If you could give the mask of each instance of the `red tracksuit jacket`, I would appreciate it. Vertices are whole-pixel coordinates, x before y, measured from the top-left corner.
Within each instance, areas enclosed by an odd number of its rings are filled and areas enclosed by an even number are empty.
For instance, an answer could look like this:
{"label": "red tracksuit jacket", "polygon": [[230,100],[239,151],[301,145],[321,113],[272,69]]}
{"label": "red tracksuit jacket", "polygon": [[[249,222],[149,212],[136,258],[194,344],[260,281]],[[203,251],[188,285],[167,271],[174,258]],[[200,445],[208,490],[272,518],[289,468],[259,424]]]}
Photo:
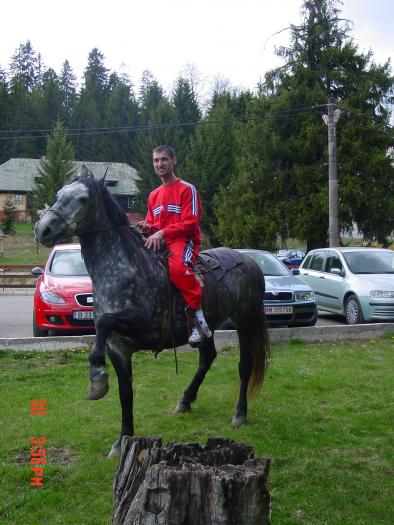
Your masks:
{"label": "red tracksuit jacket", "polygon": [[145,219],[155,230],[162,230],[170,250],[169,267],[170,278],[181,293],[186,303],[194,310],[201,305],[201,289],[193,274],[189,269],[199,251],[201,240],[200,222],[201,218],[201,203],[199,195],[194,185],[179,179],[170,186],[161,186],[152,191],[148,199],[148,211]]}

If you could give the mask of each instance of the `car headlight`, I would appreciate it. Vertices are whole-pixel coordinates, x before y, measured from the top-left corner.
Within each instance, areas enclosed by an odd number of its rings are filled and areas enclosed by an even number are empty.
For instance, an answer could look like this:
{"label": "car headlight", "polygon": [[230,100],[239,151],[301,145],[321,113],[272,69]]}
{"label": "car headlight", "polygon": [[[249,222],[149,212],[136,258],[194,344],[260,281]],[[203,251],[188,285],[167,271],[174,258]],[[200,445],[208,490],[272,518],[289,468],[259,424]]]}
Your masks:
{"label": "car headlight", "polygon": [[313,291],[303,291],[301,292],[295,292],[295,301],[310,301],[315,299],[315,295]]}
{"label": "car headlight", "polygon": [[371,290],[369,294],[371,296],[369,297],[378,298],[394,298],[394,291],[384,290]]}
{"label": "car headlight", "polygon": [[57,294],[53,292],[49,291],[44,291],[46,292],[41,292],[40,295],[43,300],[48,303],[57,304],[64,304],[65,302],[64,298]]}

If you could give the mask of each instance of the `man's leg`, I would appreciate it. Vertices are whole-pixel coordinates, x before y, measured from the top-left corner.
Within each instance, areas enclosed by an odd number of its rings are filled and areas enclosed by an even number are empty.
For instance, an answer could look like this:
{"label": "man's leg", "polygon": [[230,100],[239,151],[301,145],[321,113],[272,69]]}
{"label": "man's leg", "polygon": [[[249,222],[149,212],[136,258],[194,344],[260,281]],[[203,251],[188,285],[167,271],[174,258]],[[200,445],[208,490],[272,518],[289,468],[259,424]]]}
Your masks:
{"label": "man's leg", "polygon": [[176,242],[169,245],[170,254],[169,261],[169,275],[171,280],[180,292],[187,305],[193,313],[195,326],[192,330],[189,340],[190,344],[196,346],[201,342],[202,337],[211,337],[212,334],[207,324],[201,307],[202,297],[202,292],[201,287],[192,270],[192,266],[195,257],[192,245],[181,242]]}

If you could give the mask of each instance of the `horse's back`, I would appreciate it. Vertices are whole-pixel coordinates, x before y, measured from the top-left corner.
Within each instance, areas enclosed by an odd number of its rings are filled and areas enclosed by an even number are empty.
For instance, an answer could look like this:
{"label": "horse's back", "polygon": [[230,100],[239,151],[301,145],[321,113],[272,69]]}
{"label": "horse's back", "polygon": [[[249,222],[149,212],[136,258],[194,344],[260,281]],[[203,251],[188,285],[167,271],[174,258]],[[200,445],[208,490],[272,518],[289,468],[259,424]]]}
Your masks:
{"label": "horse's back", "polygon": [[230,248],[221,247],[202,251],[199,257],[203,260],[203,278],[204,282],[203,295],[206,313],[213,326],[217,326],[229,317],[233,319],[245,319],[255,314],[256,310],[262,310],[265,289],[265,285],[263,273],[255,261],[246,254]]}

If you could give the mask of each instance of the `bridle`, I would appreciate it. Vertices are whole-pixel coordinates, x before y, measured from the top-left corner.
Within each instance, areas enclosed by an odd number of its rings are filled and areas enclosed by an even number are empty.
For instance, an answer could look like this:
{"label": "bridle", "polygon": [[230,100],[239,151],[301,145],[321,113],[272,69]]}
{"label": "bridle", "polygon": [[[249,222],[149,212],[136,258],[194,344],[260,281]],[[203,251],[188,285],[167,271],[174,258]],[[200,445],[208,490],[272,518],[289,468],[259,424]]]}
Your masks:
{"label": "bridle", "polygon": [[61,213],[56,210],[52,207],[50,207],[47,211],[46,213],[52,212],[54,214],[67,226],[67,233],[71,235],[73,235],[75,232],[77,228],[78,224],[74,222],[70,223],[63,217]]}

